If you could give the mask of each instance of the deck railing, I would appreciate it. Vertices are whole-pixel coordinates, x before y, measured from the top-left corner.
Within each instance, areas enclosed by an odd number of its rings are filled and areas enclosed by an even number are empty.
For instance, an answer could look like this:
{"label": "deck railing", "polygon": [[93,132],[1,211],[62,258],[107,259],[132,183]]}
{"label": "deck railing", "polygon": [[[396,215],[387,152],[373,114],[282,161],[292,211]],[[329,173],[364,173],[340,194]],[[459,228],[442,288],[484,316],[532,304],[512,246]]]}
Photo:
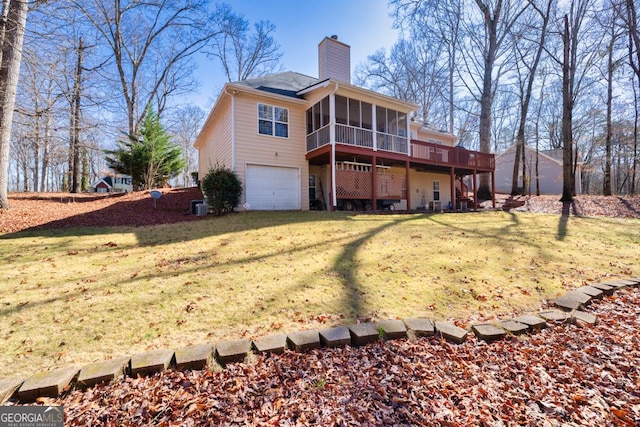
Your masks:
{"label": "deck railing", "polygon": [[380,132],[377,132],[376,140],[378,149],[380,150],[387,151],[404,154],[408,154],[408,138]]}
{"label": "deck railing", "polygon": [[330,125],[327,125],[307,135],[307,151],[311,151],[324,145],[330,143]]}
{"label": "deck railing", "polygon": [[[378,150],[404,154],[408,153],[409,143],[411,147],[410,159],[433,165],[450,166],[489,171],[495,169],[495,158],[493,154],[484,153],[428,142],[408,139],[400,136],[376,132],[376,145]],[[344,144],[366,148],[373,149],[373,131],[366,129],[344,125],[336,124],[336,143]],[[307,136],[307,152],[311,151],[330,143],[330,125],[326,125]]]}
{"label": "deck railing", "polygon": [[371,130],[350,126],[339,124],[335,124],[336,132],[336,142],[351,145],[368,148],[373,148],[373,133]]}
{"label": "deck railing", "polygon": [[421,141],[411,140],[411,158],[426,161],[427,163],[446,166],[452,166],[488,170],[493,170],[495,167],[495,156],[492,154],[476,152],[456,147],[447,146]]}

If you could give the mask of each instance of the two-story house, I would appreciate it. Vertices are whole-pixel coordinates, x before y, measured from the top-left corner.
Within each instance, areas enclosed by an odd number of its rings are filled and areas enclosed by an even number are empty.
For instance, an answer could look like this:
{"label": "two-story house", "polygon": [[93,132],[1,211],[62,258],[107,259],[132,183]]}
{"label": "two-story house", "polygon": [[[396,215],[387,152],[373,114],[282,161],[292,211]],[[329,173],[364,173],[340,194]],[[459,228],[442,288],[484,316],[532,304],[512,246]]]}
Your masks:
{"label": "two-story house", "polygon": [[223,165],[235,171],[243,182],[244,191],[242,204],[246,210],[273,210],[342,209],[346,210],[415,209],[439,210],[459,207],[463,177],[478,174],[491,173],[493,178],[494,156],[455,147],[457,139],[454,135],[428,128],[412,118],[417,105],[350,84],[350,47],[333,36],[324,39],[318,46],[319,79],[293,72],[284,72],[226,84],[208,117],[195,143],[199,153],[199,173],[202,177],[216,164]]}

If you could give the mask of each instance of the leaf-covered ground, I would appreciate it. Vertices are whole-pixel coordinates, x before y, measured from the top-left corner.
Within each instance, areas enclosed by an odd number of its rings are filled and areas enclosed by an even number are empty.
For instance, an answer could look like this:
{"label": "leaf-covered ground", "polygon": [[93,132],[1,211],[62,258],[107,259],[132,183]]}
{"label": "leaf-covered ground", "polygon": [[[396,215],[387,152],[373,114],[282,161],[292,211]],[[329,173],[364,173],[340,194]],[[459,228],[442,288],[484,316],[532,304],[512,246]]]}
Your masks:
{"label": "leaf-covered ground", "polygon": [[[544,195],[542,196],[525,196],[516,197],[515,200],[525,202],[524,206],[515,208],[512,210],[535,213],[558,214],[565,214],[577,216],[599,216],[625,218],[640,218],[640,196],[617,196],[583,195],[577,196],[572,203],[566,206],[559,201],[560,195]],[[506,201],[507,196],[501,195],[496,199],[497,206],[501,206],[504,201]]]}
{"label": "leaf-covered ground", "polygon": [[[152,225],[194,220],[199,218],[189,214],[191,200],[202,199],[202,193],[196,188],[179,188],[177,189],[162,189],[163,195],[157,202],[155,207],[148,191],[125,194],[108,194],[86,193],[73,195],[68,193],[13,193],[9,194],[10,210],[0,210],[0,233],[18,232],[29,229],[49,229],[53,228]],[[626,218],[640,218],[640,196],[599,196],[581,195],[576,198],[570,209],[569,215],[594,216],[604,216]],[[557,214],[562,213],[563,206],[557,194],[550,196],[529,196],[516,198],[526,202],[524,206],[514,209],[520,211]],[[502,206],[508,196],[504,195],[496,195],[496,207]],[[491,202],[484,202],[483,207],[491,207]]]}
{"label": "leaf-covered ground", "polygon": [[590,310],[599,316],[596,326],[557,324],[537,333],[486,344],[471,337],[462,345],[453,345],[437,337],[381,342],[359,348],[322,349],[304,353],[287,352],[283,355],[257,356],[248,364],[234,364],[221,371],[170,371],[147,378],[127,379],[110,386],[99,386],[84,392],[74,391],[61,399],[42,402],[64,405],[68,425],[112,425],[203,426],[207,425],[290,426],[300,425],[377,426],[413,425],[446,426],[638,426],[640,420],[640,289],[621,291],[591,305]]}
{"label": "leaf-covered ground", "polygon": [[80,194],[58,193],[11,193],[9,196],[10,210],[0,210],[0,233],[17,232],[30,229],[47,229],[77,227],[130,226],[163,224],[200,219],[190,214],[190,201],[202,199],[202,194],[198,188],[181,188],[177,189],[162,189],[163,196],[154,203],[148,191],[129,193],[84,193]]}

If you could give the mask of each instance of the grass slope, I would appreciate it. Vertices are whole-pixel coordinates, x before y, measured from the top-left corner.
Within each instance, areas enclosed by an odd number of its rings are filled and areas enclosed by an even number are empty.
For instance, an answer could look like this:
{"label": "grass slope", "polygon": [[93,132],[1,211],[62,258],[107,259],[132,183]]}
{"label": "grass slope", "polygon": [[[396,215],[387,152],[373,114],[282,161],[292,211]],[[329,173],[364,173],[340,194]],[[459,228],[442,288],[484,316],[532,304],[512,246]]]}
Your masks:
{"label": "grass slope", "polygon": [[638,219],[584,218],[497,212],[459,214],[367,215],[315,212],[278,213],[252,212],[177,224],[129,228],[73,229],[16,233],[0,236],[0,378],[66,365],[86,363],[158,348],[178,348],[186,345],[243,337],[251,338],[271,332],[318,328],[368,319],[422,316],[439,319],[456,318],[479,320],[534,309],[568,289],[611,276],[640,275],[640,230]]}

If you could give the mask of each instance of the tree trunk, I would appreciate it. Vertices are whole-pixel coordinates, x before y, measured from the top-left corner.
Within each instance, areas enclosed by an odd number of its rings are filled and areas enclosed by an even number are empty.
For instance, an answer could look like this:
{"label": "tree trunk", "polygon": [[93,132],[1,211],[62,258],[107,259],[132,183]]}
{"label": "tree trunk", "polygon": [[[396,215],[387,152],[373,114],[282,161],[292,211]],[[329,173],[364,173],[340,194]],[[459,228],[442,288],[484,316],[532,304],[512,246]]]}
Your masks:
{"label": "tree trunk", "polygon": [[12,125],[16,94],[22,56],[22,46],[24,37],[28,6],[27,0],[10,0],[8,4],[3,0],[3,8],[8,7],[6,15],[7,19],[2,28],[3,32],[0,36],[1,46],[0,71],[0,209],[9,209],[8,196],[8,172]]}
{"label": "tree trunk", "polygon": [[[498,46],[497,30],[498,20],[500,19],[499,12],[493,17],[491,13],[486,5],[476,0],[476,3],[484,16],[484,22],[488,45],[484,61],[482,89],[480,100],[479,143],[479,151],[485,153],[491,153],[491,133],[492,119],[491,115],[493,100],[493,71],[495,63]],[[481,174],[479,180],[478,197],[481,199],[489,199],[492,197],[490,185],[489,174]]]}
{"label": "tree trunk", "polygon": [[72,100],[73,127],[69,130],[73,133],[71,139],[73,156],[72,163],[73,169],[71,187],[71,193],[77,193],[81,192],[81,176],[82,178],[80,159],[80,134],[81,102],[81,87],[83,51],[84,47],[82,37],[80,37],[77,50],[77,65],[74,77],[74,86]]}
{"label": "tree trunk", "polygon": [[615,26],[614,19],[612,19],[610,32],[611,38],[607,50],[607,101],[606,124],[605,155],[605,167],[603,181],[603,195],[608,196],[612,195],[611,174],[611,166],[612,156],[611,152],[612,136],[612,111],[613,93],[614,53],[614,48],[616,39],[615,32]]}
{"label": "tree trunk", "polygon": [[[638,101],[638,95],[635,85],[634,88],[634,106],[635,112],[634,119],[633,142],[633,149],[632,172],[630,192],[630,195],[635,195],[636,189],[636,176],[638,157],[638,125],[640,113],[639,108]],[[640,85],[640,76],[637,81]]]}
{"label": "tree trunk", "polygon": [[560,201],[565,202],[570,202],[573,200],[572,179],[571,174],[573,169],[572,166],[573,161],[572,146],[573,142],[572,133],[572,105],[573,103],[570,76],[570,46],[569,25],[568,16],[564,15],[564,20],[563,45],[563,62],[562,66],[563,70],[562,90],[563,98],[562,129],[563,159],[563,192]]}

